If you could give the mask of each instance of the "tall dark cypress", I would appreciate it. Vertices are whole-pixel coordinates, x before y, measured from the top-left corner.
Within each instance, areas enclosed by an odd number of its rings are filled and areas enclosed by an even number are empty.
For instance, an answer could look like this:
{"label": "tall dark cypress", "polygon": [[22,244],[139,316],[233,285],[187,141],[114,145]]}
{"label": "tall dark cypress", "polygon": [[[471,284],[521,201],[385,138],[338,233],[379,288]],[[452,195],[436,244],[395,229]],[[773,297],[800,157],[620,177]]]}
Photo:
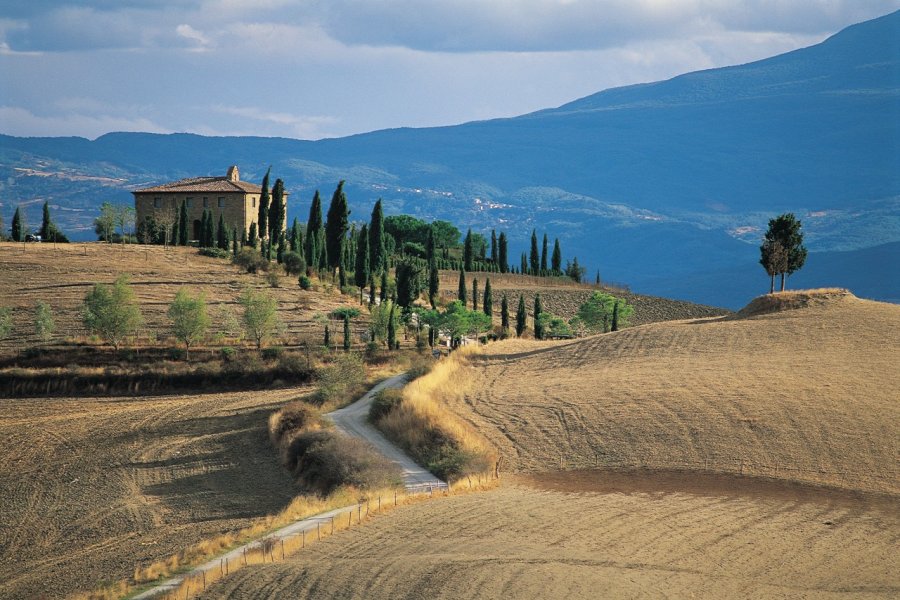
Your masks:
{"label": "tall dark cypress", "polygon": [[232,228],[232,251],[235,258],[238,256],[239,250],[239,242],[237,232],[237,228]]}
{"label": "tall dark cypress", "polygon": [[465,277],[465,271],[461,268],[459,272],[458,291],[458,299],[462,304],[464,308],[467,303],[467,291]]}
{"label": "tall dark cypress", "polygon": [[501,301],[501,328],[503,329],[504,333],[508,332],[510,323],[509,322],[509,313],[508,300],[506,294],[503,294]]}
{"label": "tall dark cypress", "polygon": [[436,261],[433,257],[429,264],[429,282],[428,286],[429,294],[429,301],[433,309],[436,309],[436,302],[439,289],[439,271]]}
{"label": "tall dark cypress", "polygon": [[206,224],[204,236],[205,238],[205,247],[210,247],[214,246],[215,239],[214,238],[214,230],[212,213],[210,211],[206,217]]}
{"label": "tall dark cypress", "polygon": [[474,254],[473,241],[471,229],[469,229],[465,238],[463,257],[465,271],[470,272],[474,271]]}
{"label": "tall dark cypress", "polygon": [[390,350],[394,350],[397,343],[396,339],[395,318],[395,307],[393,304],[390,309],[387,331],[387,343]]}
{"label": "tall dark cypress", "polygon": [[278,235],[278,246],[276,255],[276,259],[278,264],[283,264],[283,261],[286,248],[287,245],[284,231],[281,231]]}
{"label": "tall dark cypress", "polygon": [[258,235],[257,230],[257,226],[256,222],[251,222],[248,236],[247,241],[247,245],[255,249],[257,245]]}
{"label": "tall dark cypress", "polygon": [[551,269],[554,275],[560,275],[562,272],[562,259],[560,245],[557,237],[554,242],[554,247],[552,255],[551,264]]}
{"label": "tall dark cypress", "polygon": [[206,228],[207,216],[207,212],[204,208],[201,218],[200,222],[199,235],[198,241],[199,247],[206,247]]}
{"label": "tall dark cypress", "polygon": [[526,329],[526,323],[527,315],[524,298],[520,293],[516,317],[516,331],[517,337],[521,337]]}
{"label": "tall dark cypress", "polygon": [[50,241],[51,233],[51,220],[49,206],[48,202],[45,201],[43,205],[42,224],[39,234],[44,241]]}
{"label": "tall dark cypress", "polygon": [[478,308],[478,282],[477,278],[473,278],[472,289],[472,310],[477,312]]}
{"label": "tall dark cypress", "polygon": [[24,234],[20,207],[17,206],[11,224],[11,233],[12,241],[16,242],[20,242],[24,241],[25,234]]}
{"label": "tall dark cypress", "polygon": [[290,237],[289,241],[290,245],[290,250],[293,252],[302,252],[302,235],[297,218],[295,216],[290,231]]}
{"label": "tall dark cypress", "polygon": [[500,272],[505,273],[509,272],[508,251],[508,241],[505,232],[501,232],[498,241],[498,256]]}
{"label": "tall dark cypress", "polygon": [[382,201],[379,197],[373,208],[369,229],[370,261],[370,268],[373,273],[381,273],[386,269],[387,265],[384,235],[384,217],[382,209]]}
{"label": "tall dark cypress", "polygon": [[490,279],[488,278],[485,284],[482,305],[483,312],[487,315],[492,318],[493,311],[493,307],[492,290]]}
{"label": "tall dark cypress", "polygon": [[349,315],[345,313],[344,315],[343,330],[343,347],[345,351],[349,351],[351,348],[350,320]]}
{"label": "tall dark cypress", "polygon": [[265,175],[262,182],[258,211],[258,234],[261,240],[268,235],[268,219],[270,195],[269,182],[271,167],[270,165]]}
{"label": "tall dark cypress", "polygon": [[433,227],[429,226],[427,235],[425,248],[426,252],[426,256],[425,257],[426,261],[430,263],[435,257],[435,246],[434,231]]}
{"label": "tall dark cypress", "polygon": [[612,316],[612,320],[611,331],[618,331],[618,319],[619,319],[618,315],[619,311],[618,306],[618,299],[615,300]]}
{"label": "tall dark cypress", "polygon": [[272,192],[272,197],[269,209],[269,227],[270,231],[269,238],[272,240],[277,240],[281,237],[285,224],[285,216],[284,184],[281,178],[275,180],[275,183]]}
{"label": "tall dark cypress", "polygon": [[319,250],[318,243],[322,226],[322,218],[321,201],[319,191],[316,190],[311,204],[307,226],[305,245],[306,262],[312,268],[318,268],[319,264]]}
{"label": "tall dark cypress", "polygon": [[354,282],[359,288],[363,288],[368,283],[370,276],[370,261],[368,237],[368,224],[363,224],[358,237],[354,269]]}
{"label": "tall dark cypress", "polygon": [[496,231],[492,229],[491,234],[491,240],[490,257],[491,261],[494,265],[498,264],[499,255],[498,250],[498,242],[496,234]]}
{"label": "tall dark cypress", "polygon": [[533,230],[531,238],[530,265],[530,275],[538,275],[540,267],[540,260],[536,230]]}
{"label": "tall dark cypress", "polygon": [[224,215],[220,212],[220,217],[217,226],[217,244],[218,248],[224,250],[228,250],[228,235],[225,224],[224,219]]}
{"label": "tall dark cypress", "polygon": [[188,244],[188,214],[186,204],[186,200],[183,200],[180,210],[180,213],[178,225],[178,245],[185,246]]}
{"label": "tall dark cypress", "polygon": [[543,237],[541,256],[540,263],[540,275],[546,275],[548,270],[548,238],[546,232]]}
{"label": "tall dark cypress", "polygon": [[536,339],[544,339],[544,329],[540,319],[542,312],[542,305],[540,295],[536,293],[534,301],[534,312],[533,316],[534,322],[534,331]]}
{"label": "tall dark cypress", "polygon": [[349,228],[348,219],[349,213],[346,196],[343,190],[344,180],[340,180],[334,193],[329,207],[325,226],[326,234],[326,247],[328,258],[328,268],[333,270],[341,266],[341,261],[346,235]]}
{"label": "tall dark cypress", "polygon": [[380,301],[383,302],[388,299],[388,278],[387,269],[383,269],[381,273],[380,292]]}
{"label": "tall dark cypress", "polygon": [[521,255],[520,274],[529,274],[528,265],[528,260],[526,254],[523,252]]}

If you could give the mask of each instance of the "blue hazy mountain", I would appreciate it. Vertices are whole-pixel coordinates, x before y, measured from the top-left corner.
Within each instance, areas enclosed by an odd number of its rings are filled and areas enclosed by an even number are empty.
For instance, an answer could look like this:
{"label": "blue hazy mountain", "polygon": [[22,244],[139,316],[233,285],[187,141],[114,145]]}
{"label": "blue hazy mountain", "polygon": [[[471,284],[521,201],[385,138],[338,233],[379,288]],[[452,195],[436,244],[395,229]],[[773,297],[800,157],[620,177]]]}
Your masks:
{"label": "blue hazy mountain", "polygon": [[[512,259],[525,247],[533,227],[560,239],[566,259],[576,255],[592,277],[597,269],[603,279],[628,284],[639,291],[735,307],[767,288],[767,277],[757,264],[759,239],[769,217],[791,210],[802,220],[811,252],[806,272],[797,276],[805,286],[855,284],[873,298],[896,298],[882,271],[863,259],[873,254],[883,262],[900,261],[900,130],[900,11],[844,29],[818,45],[748,64],[685,74],[670,80],[607,90],[561,106],[518,117],[434,128],[394,129],[322,141],[242,137],[216,138],[185,134],[112,133],[91,141],[79,138],[0,138],[0,200],[7,225],[15,204],[37,199],[26,207],[31,224],[40,221],[40,203],[49,198],[64,229],[86,231],[101,200],[130,200],[129,188],[190,176],[223,173],[231,163],[240,165],[243,178],[258,181],[269,164],[293,194],[289,216],[305,220],[314,188],[328,196],[339,179],[345,179],[353,218],[366,219],[376,198],[383,197],[387,212],[446,219],[477,231],[504,230],[510,235]],[[855,267],[846,257],[858,257]]]}

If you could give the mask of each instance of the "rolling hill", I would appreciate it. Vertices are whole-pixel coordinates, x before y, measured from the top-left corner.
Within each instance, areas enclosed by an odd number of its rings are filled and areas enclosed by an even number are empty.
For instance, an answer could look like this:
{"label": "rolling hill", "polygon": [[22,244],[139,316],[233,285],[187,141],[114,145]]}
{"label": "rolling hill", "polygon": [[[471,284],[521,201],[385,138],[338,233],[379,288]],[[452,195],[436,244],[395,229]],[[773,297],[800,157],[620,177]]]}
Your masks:
{"label": "rolling hill", "polygon": [[[576,255],[592,274],[598,268],[604,280],[629,282],[637,291],[738,308],[752,289],[764,292],[767,279],[760,268],[742,277],[738,289],[708,281],[707,272],[733,270],[756,262],[758,239],[769,217],[792,210],[804,221],[813,266],[821,253],[856,251],[880,245],[896,264],[900,222],[900,11],[845,29],[820,44],[750,64],[686,74],[666,81],[609,90],[555,108],[517,117],[434,128],[385,130],[337,139],[306,141],[277,138],[211,138],[188,134],[113,133],[94,139],[0,137],[0,176],[4,219],[10,219],[13,204],[25,204],[30,223],[38,223],[40,203],[49,200],[65,230],[89,236],[91,220],[101,200],[131,201],[127,190],[180,177],[223,173],[229,164],[239,164],[247,179],[258,180],[269,163],[294,194],[289,216],[305,219],[314,188],[328,192],[344,178],[355,217],[366,218],[375,198],[384,197],[387,212],[446,219],[483,231],[495,228],[508,231],[515,257],[534,227],[560,237],[566,257]],[[855,277],[876,300],[896,297],[884,289],[881,275],[860,264]],[[841,271],[825,260],[809,286],[840,284]]]}

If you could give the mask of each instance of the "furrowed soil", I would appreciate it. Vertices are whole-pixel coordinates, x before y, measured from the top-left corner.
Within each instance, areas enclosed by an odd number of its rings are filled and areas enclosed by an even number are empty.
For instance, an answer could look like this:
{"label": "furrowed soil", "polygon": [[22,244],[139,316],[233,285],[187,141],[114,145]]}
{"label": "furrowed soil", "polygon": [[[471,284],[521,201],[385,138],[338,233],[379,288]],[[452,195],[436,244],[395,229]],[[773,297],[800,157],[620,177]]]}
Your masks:
{"label": "furrowed soil", "polygon": [[245,527],[285,507],[299,491],[288,473],[280,467],[268,440],[267,421],[269,414],[287,400],[308,390],[298,389],[227,394],[104,399],[86,398],[0,400],[0,573],[0,598],[62,598],[74,592],[91,590],[101,582],[130,578],[135,567],[166,558],[196,542]]}
{"label": "furrowed soil", "polygon": [[729,478],[694,485],[681,479],[675,491],[665,489],[671,482],[655,480],[655,475],[619,475],[612,486],[607,474],[598,471],[519,478],[490,493],[453,496],[393,511],[360,528],[343,531],[282,563],[251,566],[215,584],[201,598],[265,599],[298,598],[388,599],[405,598],[573,598],[893,598],[900,592],[900,560],[896,552],[899,524],[896,507],[879,498],[843,496],[800,488],[770,489],[762,493],[733,490]]}
{"label": "furrowed soil", "polygon": [[804,299],[794,294],[755,304],[736,317],[651,324],[571,342],[545,343],[510,341],[487,346],[459,377],[467,392],[446,394],[452,408],[496,446],[503,458],[504,486],[490,493],[453,496],[392,512],[359,529],[343,532],[282,564],[255,566],[217,584],[204,598],[340,597],[345,598],[693,598],[897,598],[900,592],[900,406],[896,390],[900,389],[900,307],[829,292]]}

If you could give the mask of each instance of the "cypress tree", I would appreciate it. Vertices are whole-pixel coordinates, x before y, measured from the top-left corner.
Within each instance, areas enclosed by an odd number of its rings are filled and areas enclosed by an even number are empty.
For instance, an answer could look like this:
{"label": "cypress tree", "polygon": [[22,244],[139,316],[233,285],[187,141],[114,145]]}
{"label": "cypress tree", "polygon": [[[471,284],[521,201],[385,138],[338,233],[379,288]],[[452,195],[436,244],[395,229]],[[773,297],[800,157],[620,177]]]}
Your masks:
{"label": "cypress tree", "polygon": [[249,232],[247,245],[255,249],[257,245],[257,226],[256,222],[251,222]]}
{"label": "cypress tree", "polygon": [[458,291],[458,299],[462,304],[464,308],[467,303],[467,293],[465,277],[465,271],[461,268],[459,272]]}
{"label": "cypress tree", "polygon": [[508,244],[505,232],[501,232],[498,241],[498,254],[499,268],[501,273],[505,273],[509,272],[508,255]]}
{"label": "cypress tree", "polygon": [[369,287],[370,285],[369,304],[370,306],[374,306],[376,298],[376,287],[374,279],[374,276],[370,274]]}
{"label": "cypress tree", "polygon": [[530,275],[539,275],[540,260],[536,230],[533,230],[531,238],[530,265]]}
{"label": "cypress tree", "polygon": [[228,236],[226,228],[224,221],[224,216],[221,212],[219,220],[217,227],[217,238],[218,248],[225,250],[228,250]]}
{"label": "cypress tree", "polygon": [[616,299],[613,310],[612,319],[611,331],[618,331],[618,299]]}
{"label": "cypress tree", "polygon": [[541,256],[540,263],[540,273],[543,277],[547,274],[548,268],[548,238],[546,232],[543,237]]}
{"label": "cypress tree", "polygon": [[364,223],[359,233],[354,269],[354,282],[360,289],[364,288],[370,278],[370,252],[368,238],[368,225]]}
{"label": "cypress tree", "polygon": [[351,343],[350,320],[349,315],[345,313],[344,315],[343,330],[343,347],[345,351],[349,351],[351,348]]}
{"label": "cypress tree", "polygon": [[178,224],[178,245],[185,246],[188,244],[188,214],[186,204],[186,200],[183,200],[180,210],[180,214]]}
{"label": "cypress tree", "polygon": [[526,323],[527,315],[524,298],[520,293],[516,317],[516,333],[517,337],[521,337],[526,329]]}
{"label": "cypress tree", "polygon": [[464,271],[470,272],[474,270],[474,252],[472,234],[471,229],[469,229],[465,238],[464,245],[463,261],[464,263]]}
{"label": "cypress tree", "polygon": [[562,265],[561,261],[562,259],[560,245],[557,237],[554,242],[554,247],[552,255],[551,264],[551,269],[554,275],[561,275],[562,271]]}
{"label": "cypress tree", "polygon": [[322,220],[321,201],[319,191],[316,190],[311,204],[307,226],[305,244],[306,263],[312,268],[318,268],[320,261],[320,250],[318,245],[322,228]]}
{"label": "cypress tree", "polygon": [[232,232],[232,248],[233,256],[237,258],[239,251],[239,244],[237,234],[237,229],[233,227]]}
{"label": "cypress tree", "polygon": [[529,274],[528,267],[528,260],[526,254],[523,252],[521,255],[521,262],[519,272],[521,274]]}
{"label": "cypress tree", "polygon": [[205,237],[206,229],[207,212],[208,211],[204,210],[201,217],[200,224],[198,242],[199,247],[205,247],[206,245]]}
{"label": "cypress tree", "polygon": [[495,230],[492,229],[491,234],[491,250],[490,254],[491,262],[495,265],[497,265],[499,257],[498,246],[498,242]]}
{"label": "cypress tree", "polygon": [[270,196],[269,181],[271,165],[267,170],[262,182],[258,211],[258,234],[261,240],[268,235],[268,220]]}
{"label": "cypress tree", "polygon": [[341,266],[343,248],[347,232],[349,228],[348,221],[349,213],[346,196],[343,191],[344,180],[340,180],[333,196],[327,214],[325,226],[325,234],[328,265],[329,269],[333,270]]}
{"label": "cypress tree", "polygon": [[472,291],[472,297],[473,303],[472,308],[473,312],[478,310],[478,282],[477,278],[473,278]]}
{"label": "cypress tree", "polygon": [[278,247],[277,251],[276,258],[278,264],[282,264],[285,252],[286,246],[285,234],[282,230],[278,235]]}
{"label": "cypress tree", "polygon": [[392,305],[390,310],[388,323],[387,330],[387,343],[390,350],[394,349],[396,345],[396,333],[394,321],[395,321],[395,306]]}
{"label": "cypress tree", "polygon": [[503,294],[501,301],[501,327],[504,333],[504,334],[508,333],[509,327],[509,313],[508,300],[506,294]]}
{"label": "cypress tree", "polygon": [[534,322],[534,331],[536,339],[544,339],[544,330],[540,318],[542,311],[542,305],[540,295],[536,293],[534,301],[534,312],[533,316]]}
{"label": "cypress tree", "polygon": [[376,202],[373,209],[369,228],[370,264],[370,268],[373,273],[381,273],[386,267],[386,254],[384,238],[384,218],[382,210],[382,200],[379,198]]}
{"label": "cypress tree", "polygon": [[13,241],[18,242],[24,241],[24,236],[22,218],[21,216],[20,207],[17,206],[11,224],[11,236]]}
{"label": "cypress tree", "polygon": [[291,251],[299,253],[303,251],[302,240],[302,233],[297,218],[295,217],[292,224],[290,236],[290,247]]}
{"label": "cypress tree", "polygon": [[241,238],[241,242],[240,240],[241,247],[247,246],[248,244],[248,233],[247,228],[245,225],[242,229]]}
{"label": "cypress tree", "polygon": [[433,309],[436,309],[436,301],[439,290],[439,271],[435,259],[431,259],[429,266],[429,301]]}
{"label": "cypress tree", "polygon": [[284,182],[279,177],[275,182],[272,192],[272,197],[268,216],[270,233],[269,238],[272,240],[284,239],[282,237],[285,226],[285,213],[284,190]]}
{"label": "cypress tree", "polygon": [[43,206],[42,225],[39,234],[44,241],[49,241],[51,236],[51,220],[49,206],[48,202],[44,202]]}
{"label": "cypress tree", "polygon": [[596,278],[595,283],[599,286],[601,282],[599,269],[598,269],[596,274]]}
{"label": "cypress tree", "polygon": [[482,302],[483,312],[487,315],[492,318],[493,308],[492,291],[490,279],[488,278],[485,284],[483,301]]}
{"label": "cypress tree", "polygon": [[381,272],[380,294],[380,298],[381,302],[387,301],[388,295],[388,275],[386,269]]}
{"label": "cypress tree", "polygon": [[431,263],[435,257],[435,246],[434,231],[432,226],[429,226],[427,235],[425,248],[426,254],[425,258],[428,263]]}
{"label": "cypress tree", "polygon": [[326,322],[324,330],[323,343],[323,344],[326,348],[330,348],[330,326]]}
{"label": "cypress tree", "polygon": [[210,247],[214,246],[214,232],[213,219],[211,211],[207,215],[206,221],[205,234],[205,246]]}

